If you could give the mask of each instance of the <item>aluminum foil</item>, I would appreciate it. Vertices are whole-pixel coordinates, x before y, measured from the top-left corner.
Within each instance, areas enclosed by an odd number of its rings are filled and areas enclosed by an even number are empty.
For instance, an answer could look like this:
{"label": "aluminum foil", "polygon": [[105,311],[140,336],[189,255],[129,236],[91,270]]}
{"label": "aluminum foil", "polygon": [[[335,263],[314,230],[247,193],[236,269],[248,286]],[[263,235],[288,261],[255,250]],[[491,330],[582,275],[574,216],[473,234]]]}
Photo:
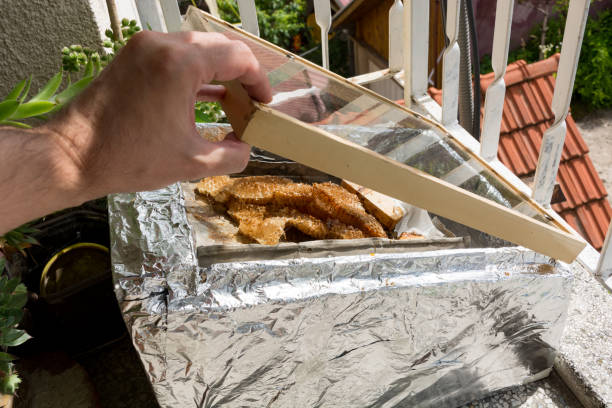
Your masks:
{"label": "aluminum foil", "polygon": [[152,192],[115,195],[109,198],[113,268],[117,296],[134,343],[146,369],[160,404],[164,407],[262,406],[275,407],[393,407],[455,407],[501,389],[547,376],[564,326],[571,284],[571,272],[566,265],[522,248],[444,250],[418,253],[357,255],[320,258],[221,263],[198,268],[191,229],[186,216],[179,185]]}

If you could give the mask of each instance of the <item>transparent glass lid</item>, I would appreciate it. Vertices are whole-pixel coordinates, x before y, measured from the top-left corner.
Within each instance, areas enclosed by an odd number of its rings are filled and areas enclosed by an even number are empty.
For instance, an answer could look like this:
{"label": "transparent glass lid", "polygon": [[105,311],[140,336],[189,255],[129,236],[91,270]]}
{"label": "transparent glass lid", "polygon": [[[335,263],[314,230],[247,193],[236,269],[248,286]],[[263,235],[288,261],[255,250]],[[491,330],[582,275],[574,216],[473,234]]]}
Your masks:
{"label": "transparent glass lid", "polygon": [[242,32],[231,25],[204,14],[187,16],[193,29],[221,33],[231,39],[242,41],[250,47],[268,76],[273,89],[273,100],[268,106],[301,121],[321,128],[328,132],[419,170],[451,184],[566,232],[566,230],[509,183],[493,172],[485,162],[465,148],[441,128],[417,114],[360,87],[356,86],[345,79],[322,69],[277,47]]}

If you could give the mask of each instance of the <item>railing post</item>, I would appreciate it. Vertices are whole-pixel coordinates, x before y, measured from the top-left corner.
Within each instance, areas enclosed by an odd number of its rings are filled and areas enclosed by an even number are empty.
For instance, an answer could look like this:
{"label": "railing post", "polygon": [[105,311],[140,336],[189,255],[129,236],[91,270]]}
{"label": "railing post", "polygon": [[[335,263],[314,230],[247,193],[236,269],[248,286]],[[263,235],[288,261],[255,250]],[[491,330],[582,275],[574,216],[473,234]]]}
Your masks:
{"label": "railing post", "polygon": [[412,105],[412,80],[411,82],[412,74],[412,58],[413,54],[412,43],[412,17],[415,0],[406,0],[403,9],[403,57],[404,79],[403,83],[404,97],[404,102],[405,106],[410,108]]}
{"label": "railing post", "polygon": [[254,0],[237,0],[240,16],[242,28],[252,34],[258,36],[260,35],[258,24],[258,20],[257,16],[255,3]]}
{"label": "railing post", "polygon": [[442,102],[442,114],[441,121],[444,126],[452,125],[458,122],[457,116],[458,112],[459,64],[460,66],[460,50],[457,42],[458,34],[459,20],[460,0],[448,0],[446,14],[446,35],[449,41],[448,45],[445,50],[443,56]]}
{"label": "railing post", "polygon": [[160,0],[160,4],[168,32],[177,32],[181,30],[182,21],[178,4],[177,0]]}
{"label": "railing post", "polygon": [[404,9],[404,49],[403,53],[404,63],[404,99],[406,106],[410,107],[413,99],[417,100],[422,97],[427,95],[428,75],[428,57],[429,35],[429,1],[417,0],[405,0]]}
{"label": "railing post", "polygon": [[162,8],[159,0],[136,0],[136,4],[141,23],[144,30],[148,29],[161,32],[168,32]]}
{"label": "railing post", "polygon": [[[601,252],[595,275],[601,277],[605,281],[612,276],[612,221],[609,226],[605,241],[601,250]],[[612,282],[607,282],[609,286]]]}
{"label": "railing post", "polygon": [[329,70],[329,56],[328,37],[332,19],[331,14],[331,9],[330,0],[314,0],[315,18],[317,24],[320,28],[321,32],[322,56],[322,67]]}
{"label": "railing post", "polygon": [[389,70],[393,73],[398,72],[402,69],[403,61],[402,31],[403,23],[403,5],[401,0],[395,0],[389,11]]}
{"label": "railing post", "polygon": [[511,28],[512,23],[514,0],[497,0],[494,35],[492,53],[492,64],[495,76],[494,80],[489,86],[486,92],[480,154],[484,159],[490,161],[496,158],[497,154],[506,88],[504,80],[508,57]]}
{"label": "railing post", "polygon": [[548,128],[544,134],[536,171],[533,190],[533,197],[537,202],[546,207],[550,206],[553,189],[563,149],[566,132],[566,125],[565,120],[568,113],[581,46],[589,8],[590,0],[571,0],[569,5],[556,81],[551,108],[555,116],[553,124]]}

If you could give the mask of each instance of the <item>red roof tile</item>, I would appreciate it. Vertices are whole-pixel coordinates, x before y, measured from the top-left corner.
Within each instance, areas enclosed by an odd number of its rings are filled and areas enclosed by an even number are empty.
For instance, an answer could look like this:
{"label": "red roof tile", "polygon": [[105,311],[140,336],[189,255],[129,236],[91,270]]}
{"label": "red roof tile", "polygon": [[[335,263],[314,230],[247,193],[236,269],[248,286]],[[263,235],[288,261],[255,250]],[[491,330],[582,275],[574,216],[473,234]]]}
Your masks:
{"label": "red roof tile", "polygon": [[[551,107],[555,81],[554,76],[556,72],[559,59],[559,53],[547,59],[529,65],[522,61],[518,61],[509,65],[504,79],[507,87],[500,133],[498,156],[501,161],[518,176],[524,178],[532,177],[535,171],[544,132],[552,124],[554,117]],[[582,235],[597,249],[601,249],[612,214],[612,210],[607,199],[607,193],[588,154],[588,148],[570,113],[566,119],[567,132],[557,180],[567,200],[551,205],[572,227]],[[494,81],[494,73],[480,76],[483,100],[487,88]],[[441,104],[442,94],[440,90],[430,88],[429,92],[434,100]],[[483,105],[481,116],[485,110]]]}

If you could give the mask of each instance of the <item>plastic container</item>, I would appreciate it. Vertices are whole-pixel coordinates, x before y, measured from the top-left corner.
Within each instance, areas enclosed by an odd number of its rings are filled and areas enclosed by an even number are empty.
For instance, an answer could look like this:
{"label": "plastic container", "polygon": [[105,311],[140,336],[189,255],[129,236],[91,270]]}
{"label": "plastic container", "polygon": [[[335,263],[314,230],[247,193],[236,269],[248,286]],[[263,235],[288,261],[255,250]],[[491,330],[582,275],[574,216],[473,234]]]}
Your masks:
{"label": "plastic container", "polygon": [[[39,231],[35,236],[41,245],[28,248],[28,271],[24,277],[24,281],[29,290],[39,295],[37,300],[27,306],[32,315],[28,330],[34,339],[24,344],[34,348],[62,350],[73,356],[93,350],[118,340],[128,334],[114,293],[109,252],[109,229],[106,214],[85,210],[74,210],[45,221],[35,226]],[[65,275],[69,270],[68,263],[81,269],[78,274]],[[59,286],[56,281],[57,265],[62,267]],[[49,284],[50,273],[53,275],[54,285]]]}

